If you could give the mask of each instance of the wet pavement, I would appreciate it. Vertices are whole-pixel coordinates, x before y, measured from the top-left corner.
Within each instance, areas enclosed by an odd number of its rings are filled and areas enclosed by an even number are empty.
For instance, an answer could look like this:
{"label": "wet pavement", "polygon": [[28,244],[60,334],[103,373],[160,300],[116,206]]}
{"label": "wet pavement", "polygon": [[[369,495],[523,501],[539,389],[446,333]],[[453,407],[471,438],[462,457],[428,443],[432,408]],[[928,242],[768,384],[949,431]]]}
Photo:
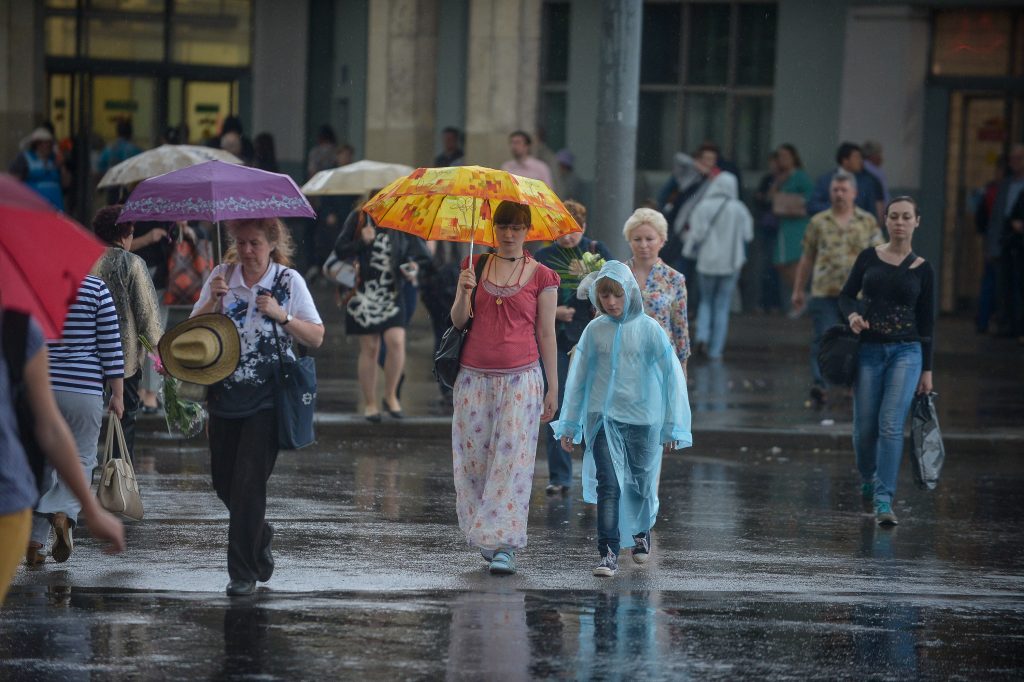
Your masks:
{"label": "wet pavement", "polygon": [[539,462],[530,515],[530,544],[519,556],[520,574],[505,579],[488,575],[481,559],[465,547],[456,524],[449,451],[441,444],[397,440],[389,443],[340,442],[335,450],[283,454],[271,483],[268,516],[275,526],[276,575],[252,598],[230,600],[224,596],[226,515],[207,484],[205,452],[197,451],[139,458],[147,519],[129,527],[127,553],[107,558],[84,536],[69,563],[19,571],[0,622],[0,679],[149,679],[207,678],[312,679],[350,670],[371,678],[610,679],[638,675],[651,679],[822,678],[1018,678],[1024,671],[1024,532],[1019,457],[981,452],[950,460],[943,485],[935,493],[916,490],[906,466],[896,506],[901,525],[892,530],[879,529],[859,499],[852,453],[846,451],[690,450],[666,459],[652,561],[640,568],[625,555],[613,580],[590,576],[596,557],[593,508],[580,502],[578,484],[567,498],[544,496],[545,466]]}
{"label": "wet pavement", "polygon": [[270,487],[268,517],[275,526],[276,573],[252,598],[225,598],[227,515],[210,487],[205,442],[175,440],[160,432],[160,420],[144,418],[137,463],[146,509],[146,521],[128,525],[128,552],[105,557],[83,531],[70,562],[20,570],[0,616],[0,680],[171,679],[335,679],[350,671],[367,679],[949,679],[1020,679],[1024,674],[1024,466],[1024,370],[1016,344],[977,336],[962,320],[943,320],[935,375],[949,455],[941,484],[934,493],[915,489],[905,460],[895,508],[901,525],[879,530],[860,498],[849,438],[849,407],[841,394],[821,413],[804,406],[806,321],[737,317],[725,363],[694,362],[689,375],[696,447],[665,458],[652,561],[640,568],[624,553],[616,578],[599,580],[589,573],[596,561],[594,508],[581,502],[578,480],[568,497],[546,497],[546,458],[539,456],[530,513],[530,546],[518,554],[518,576],[490,577],[481,558],[467,549],[457,526],[451,472],[450,423],[429,376],[429,338],[422,318],[413,326],[404,402],[409,418],[370,425],[355,413],[354,345],[343,338],[329,312],[329,346],[318,353],[321,384],[320,442],[312,449],[281,454]]}

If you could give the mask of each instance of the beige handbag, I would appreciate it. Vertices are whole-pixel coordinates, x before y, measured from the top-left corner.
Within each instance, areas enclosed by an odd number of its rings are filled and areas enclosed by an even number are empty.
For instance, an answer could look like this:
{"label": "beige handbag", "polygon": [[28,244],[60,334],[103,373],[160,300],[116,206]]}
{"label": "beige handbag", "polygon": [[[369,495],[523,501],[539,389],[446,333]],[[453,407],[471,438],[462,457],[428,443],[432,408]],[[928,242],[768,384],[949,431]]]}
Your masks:
{"label": "beige handbag", "polygon": [[795,218],[807,216],[806,199],[804,195],[796,193],[777,191],[772,197],[772,211],[776,216],[784,218],[794,217]]}
{"label": "beige handbag", "polygon": [[[103,458],[100,469],[101,473],[97,496],[101,506],[112,513],[120,515],[128,519],[138,521],[143,519],[143,508],[138,484],[120,421],[114,413],[110,411],[108,421]],[[121,458],[114,458],[115,434],[118,448],[122,454]]]}

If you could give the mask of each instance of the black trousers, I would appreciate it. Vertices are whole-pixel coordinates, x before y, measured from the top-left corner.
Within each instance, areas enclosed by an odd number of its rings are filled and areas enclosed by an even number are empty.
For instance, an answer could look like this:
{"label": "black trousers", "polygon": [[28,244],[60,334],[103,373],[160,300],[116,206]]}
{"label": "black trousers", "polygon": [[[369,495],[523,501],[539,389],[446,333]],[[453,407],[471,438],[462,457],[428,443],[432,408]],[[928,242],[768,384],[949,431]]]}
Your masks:
{"label": "black trousers", "polygon": [[229,510],[228,571],[231,580],[255,580],[270,567],[264,566],[260,554],[271,536],[265,517],[268,480],[273,470],[278,452],[278,430],[276,413],[272,408],[244,418],[224,418],[211,415],[209,425],[212,482],[217,495]]}
{"label": "black trousers", "polygon": [[139,390],[142,374],[142,368],[133,375],[124,379],[123,386],[123,395],[124,411],[120,420],[129,454],[134,460],[134,445],[137,413],[141,407],[141,399]]}

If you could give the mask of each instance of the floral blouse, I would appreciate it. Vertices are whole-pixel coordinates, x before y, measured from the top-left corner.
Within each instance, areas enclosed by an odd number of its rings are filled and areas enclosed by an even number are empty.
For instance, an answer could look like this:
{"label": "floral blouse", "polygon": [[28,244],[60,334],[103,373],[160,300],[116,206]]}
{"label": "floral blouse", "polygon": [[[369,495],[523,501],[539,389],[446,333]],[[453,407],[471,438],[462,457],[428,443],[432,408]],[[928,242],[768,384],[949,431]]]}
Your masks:
{"label": "floral blouse", "polygon": [[[648,315],[658,321],[668,334],[671,343],[681,363],[685,363],[690,354],[690,343],[687,316],[687,289],[684,275],[659,260],[652,268],[642,290],[644,308]],[[633,262],[631,258],[628,264],[632,270]]]}

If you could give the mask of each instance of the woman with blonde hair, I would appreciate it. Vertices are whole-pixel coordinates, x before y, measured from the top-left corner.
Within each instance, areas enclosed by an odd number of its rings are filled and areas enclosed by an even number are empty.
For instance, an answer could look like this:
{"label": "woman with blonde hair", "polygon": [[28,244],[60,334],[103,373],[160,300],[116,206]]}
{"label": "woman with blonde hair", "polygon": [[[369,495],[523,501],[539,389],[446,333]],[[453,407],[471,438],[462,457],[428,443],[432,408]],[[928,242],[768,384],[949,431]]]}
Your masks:
{"label": "woman with blonde hair", "polygon": [[685,373],[690,350],[690,343],[687,316],[687,290],[685,276],[663,262],[659,254],[666,241],[668,227],[666,219],[659,211],[649,208],[637,208],[625,223],[623,233],[633,254],[626,263],[640,286],[645,312],[658,321],[667,333],[677,356]]}
{"label": "woman with blonde hair", "polygon": [[230,580],[226,591],[229,596],[243,596],[253,593],[256,581],[267,582],[275,569],[270,546],[274,530],[265,520],[267,484],[278,454],[278,422],[275,410],[275,370],[279,364],[278,350],[294,358],[293,343],[318,348],[324,339],[324,327],[303,277],[291,267],[292,243],[289,231],[278,218],[226,221],[230,245],[224,262],[214,269],[192,311],[192,316],[221,312],[235,323],[241,342],[241,356],[236,370],[227,378],[209,387],[208,395],[212,485],[229,512],[228,565]]}

